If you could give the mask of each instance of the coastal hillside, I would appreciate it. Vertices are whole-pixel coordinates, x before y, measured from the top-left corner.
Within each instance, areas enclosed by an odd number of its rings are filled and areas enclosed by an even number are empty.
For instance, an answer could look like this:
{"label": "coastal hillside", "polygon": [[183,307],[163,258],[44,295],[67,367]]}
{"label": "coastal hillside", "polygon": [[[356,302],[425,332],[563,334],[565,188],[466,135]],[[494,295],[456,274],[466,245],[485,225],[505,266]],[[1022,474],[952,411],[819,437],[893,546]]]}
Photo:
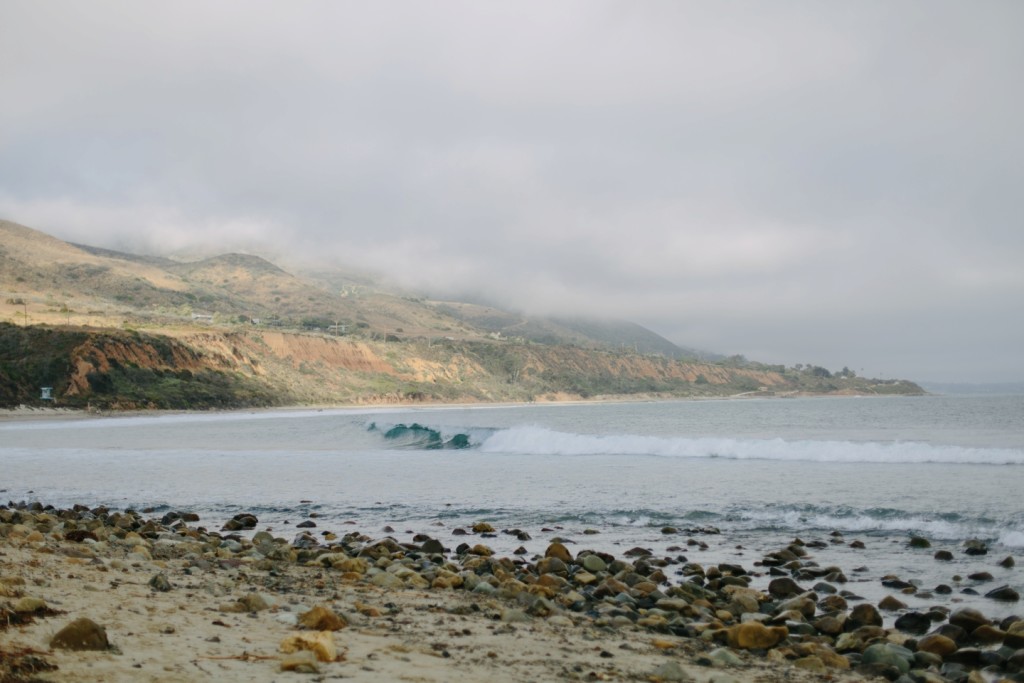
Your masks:
{"label": "coastal hillside", "polygon": [[[296,405],[444,402],[542,401],[634,397],[715,397],[741,395],[854,394],[921,393],[914,383],[817,374],[808,370],[739,367],[654,356],[583,349],[577,347],[494,341],[415,341],[391,342],[269,330],[183,330],[161,333],[0,323],[0,406],[41,405],[99,409],[193,409]],[[52,387],[53,402],[42,401],[42,387]]]}
{"label": "coastal hillside", "polygon": [[16,223],[0,221],[0,406],[47,405],[97,409],[214,408],[351,403],[533,401],[627,397],[709,397],[762,395],[923,393],[911,382],[860,378],[846,369],[837,373],[815,366],[772,366],[685,349],[636,324],[626,322],[536,318],[475,303],[436,301],[380,288],[369,279],[333,274],[296,275],[258,256],[233,253],[187,262],[70,244]]}
{"label": "coastal hillside", "polygon": [[507,337],[547,344],[572,344],[587,348],[614,350],[627,346],[640,353],[659,353],[674,357],[695,356],[649,330],[628,322],[558,321],[459,302],[441,301],[391,289],[367,276],[354,276],[344,271],[292,273],[256,255],[231,253],[185,262],[154,256],[138,255],[65,242],[17,223],[0,220],[0,321],[157,329],[203,325],[225,326],[240,323],[266,329],[324,332],[367,339],[406,338],[477,340]]}

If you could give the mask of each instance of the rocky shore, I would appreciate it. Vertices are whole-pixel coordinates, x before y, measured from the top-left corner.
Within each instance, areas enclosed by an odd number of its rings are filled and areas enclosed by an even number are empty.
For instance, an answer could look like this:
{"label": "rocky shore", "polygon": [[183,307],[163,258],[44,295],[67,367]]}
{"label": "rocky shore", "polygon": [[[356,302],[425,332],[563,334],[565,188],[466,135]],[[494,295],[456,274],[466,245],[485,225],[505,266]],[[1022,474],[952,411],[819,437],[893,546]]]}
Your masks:
{"label": "rocky shore", "polygon": [[[483,521],[468,529],[444,530],[435,538],[417,534],[408,542],[318,529],[312,520],[301,523],[298,535],[285,540],[262,528],[254,515],[240,514],[213,530],[187,511],[148,517],[146,512],[8,504],[0,507],[0,681],[280,681],[300,678],[413,681],[735,681],[889,680],[910,683],[1024,681],[1024,616],[990,620],[980,610],[941,604],[942,588],[936,588],[935,606],[926,611],[910,610],[897,597],[920,589],[894,575],[882,580],[891,593],[875,605],[844,589],[846,570],[814,562],[815,543],[796,540],[750,564],[702,564],[634,548],[619,557],[583,549],[572,552],[556,538],[541,556],[522,552],[499,558],[487,541],[502,533],[529,540],[528,531],[495,528]],[[991,590],[990,599],[1015,603],[1020,597],[1011,586]],[[966,544],[963,552],[983,554],[985,547]]]}

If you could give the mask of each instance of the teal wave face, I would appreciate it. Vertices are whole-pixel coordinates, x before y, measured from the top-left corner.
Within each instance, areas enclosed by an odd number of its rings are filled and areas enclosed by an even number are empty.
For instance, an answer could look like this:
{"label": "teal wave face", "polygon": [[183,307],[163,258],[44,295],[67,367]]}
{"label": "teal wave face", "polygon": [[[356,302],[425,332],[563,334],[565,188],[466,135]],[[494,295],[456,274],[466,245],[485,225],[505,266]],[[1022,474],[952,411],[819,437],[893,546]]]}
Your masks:
{"label": "teal wave face", "polygon": [[397,424],[385,429],[378,427],[376,423],[371,423],[367,430],[373,432],[381,432],[384,438],[397,447],[418,450],[465,449],[470,448],[472,444],[469,435],[465,433],[456,433],[446,438],[441,431],[417,423],[405,424]]}

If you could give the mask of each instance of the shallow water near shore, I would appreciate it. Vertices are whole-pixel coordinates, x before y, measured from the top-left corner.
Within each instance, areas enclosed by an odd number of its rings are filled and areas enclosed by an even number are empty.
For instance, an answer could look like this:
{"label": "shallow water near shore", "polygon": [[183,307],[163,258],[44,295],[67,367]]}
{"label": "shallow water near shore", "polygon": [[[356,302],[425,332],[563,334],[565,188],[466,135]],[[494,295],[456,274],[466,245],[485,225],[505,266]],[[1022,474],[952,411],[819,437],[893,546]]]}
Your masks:
{"label": "shallow water near shore", "polygon": [[[897,595],[912,607],[956,603],[974,606],[993,617],[1024,612],[1023,606],[983,598],[984,593],[1002,584],[1024,591],[1024,396],[808,399],[329,410],[139,416],[73,421],[0,423],[0,497],[66,506],[76,503],[122,508],[195,511],[212,530],[239,511],[254,512],[276,534],[292,537],[297,523],[315,514],[316,531],[359,532],[407,540],[415,533],[428,533],[453,548],[463,541],[485,543],[504,555],[521,546],[540,554],[554,536],[570,540],[572,552],[588,548],[620,555],[635,546],[700,563],[733,562],[755,570],[754,562],[796,538],[825,543],[809,552],[822,566],[839,565],[851,581],[842,587],[874,601],[892,592],[880,583],[890,573],[920,585],[919,595]],[[531,541],[500,533],[491,538],[452,535],[478,521],[529,533]],[[962,542],[975,537],[989,544],[988,555],[966,556]],[[911,533],[928,537],[933,547],[913,550],[906,545]],[[952,586],[952,595],[920,597],[939,584]],[[951,551],[955,560],[941,563],[932,557],[940,548]],[[965,577],[984,570],[994,578],[982,583]],[[1017,567],[999,567],[998,560],[1013,555]]]}

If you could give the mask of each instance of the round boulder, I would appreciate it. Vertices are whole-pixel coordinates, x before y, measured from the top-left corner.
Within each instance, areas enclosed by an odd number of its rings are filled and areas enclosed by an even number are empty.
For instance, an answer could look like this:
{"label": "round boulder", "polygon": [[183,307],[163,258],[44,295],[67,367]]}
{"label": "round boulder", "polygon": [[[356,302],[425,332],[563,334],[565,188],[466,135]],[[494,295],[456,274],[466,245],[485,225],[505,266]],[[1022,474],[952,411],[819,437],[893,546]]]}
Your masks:
{"label": "round boulder", "polygon": [[774,597],[783,599],[792,597],[803,594],[805,591],[792,578],[786,577],[780,577],[771,581],[768,588],[768,592]]}
{"label": "round boulder", "polygon": [[80,651],[91,650],[107,650],[110,646],[105,629],[89,618],[79,618],[64,627],[53,636],[50,641],[50,647],[55,648]]}
{"label": "round boulder", "polygon": [[733,626],[727,630],[727,641],[730,647],[741,649],[767,649],[772,648],[788,636],[788,631],[786,627],[769,627],[757,621],[753,621]]}
{"label": "round boulder", "polygon": [[567,564],[572,562],[572,557],[566,546],[561,543],[555,542],[549,545],[545,552],[545,557],[552,558],[556,558]]}

